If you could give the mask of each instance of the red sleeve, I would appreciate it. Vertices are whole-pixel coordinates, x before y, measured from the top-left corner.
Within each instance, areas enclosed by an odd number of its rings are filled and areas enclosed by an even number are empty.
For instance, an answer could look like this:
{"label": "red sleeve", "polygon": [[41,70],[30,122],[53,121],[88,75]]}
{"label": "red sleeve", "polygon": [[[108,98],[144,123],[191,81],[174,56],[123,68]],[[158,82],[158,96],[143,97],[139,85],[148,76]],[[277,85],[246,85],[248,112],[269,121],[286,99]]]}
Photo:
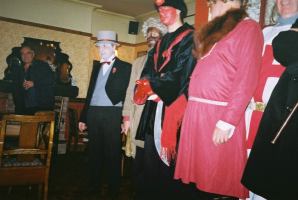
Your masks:
{"label": "red sleeve", "polygon": [[251,20],[245,20],[242,25],[242,27],[239,27],[235,35],[235,42],[234,55],[237,59],[236,61],[237,69],[236,76],[232,84],[232,89],[229,96],[228,105],[226,106],[226,110],[221,118],[221,120],[230,124],[237,126],[239,122],[243,117],[247,106],[256,88],[261,64],[262,49],[264,40],[263,39],[263,35],[259,25]]}

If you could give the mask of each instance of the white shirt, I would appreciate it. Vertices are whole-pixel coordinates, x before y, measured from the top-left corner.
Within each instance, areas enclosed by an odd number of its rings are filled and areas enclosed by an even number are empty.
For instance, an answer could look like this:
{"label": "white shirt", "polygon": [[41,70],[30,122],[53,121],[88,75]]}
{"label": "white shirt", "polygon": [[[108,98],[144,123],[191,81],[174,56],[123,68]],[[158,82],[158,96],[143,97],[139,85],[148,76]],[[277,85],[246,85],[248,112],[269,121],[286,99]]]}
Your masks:
{"label": "white shirt", "polygon": [[[110,71],[108,70],[112,67],[115,60],[115,57],[114,56],[106,60],[102,59],[101,58],[100,62],[105,64],[102,65],[103,75],[105,75],[107,71]],[[111,62],[109,64],[104,62]]]}

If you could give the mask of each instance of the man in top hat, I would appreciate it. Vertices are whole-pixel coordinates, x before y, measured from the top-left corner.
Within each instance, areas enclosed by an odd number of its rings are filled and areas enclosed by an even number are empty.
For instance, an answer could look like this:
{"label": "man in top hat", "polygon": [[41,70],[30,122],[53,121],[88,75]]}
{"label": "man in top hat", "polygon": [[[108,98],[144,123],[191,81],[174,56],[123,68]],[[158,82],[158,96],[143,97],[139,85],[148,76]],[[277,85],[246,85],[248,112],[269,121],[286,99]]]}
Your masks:
{"label": "man in top hat", "polygon": [[119,193],[121,170],[121,132],[122,108],[126,91],[129,81],[131,70],[131,64],[128,63],[121,60],[115,56],[116,47],[118,46],[116,33],[112,31],[99,31],[97,37],[97,41],[96,45],[98,48],[101,61],[93,61],[93,68],[86,98],[85,105],[80,117],[79,124],[79,130],[82,131],[88,129],[88,135],[89,139],[88,146],[88,151],[90,179],[91,186],[94,190],[98,190],[103,177],[103,168],[107,169],[108,193],[115,197]]}
{"label": "man in top hat", "polygon": [[[136,82],[136,88],[133,101],[137,104],[145,104],[137,131],[135,139],[144,141],[144,156],[140,158],[144,164],[144,170],[143,181],[139,182],[144,186],[142,194],[137,194],[137,198],[141,199],[168,198],[179,198],[178,192],[181,190],[176,188],[180,186],[173,179],[173,160],[177,151],[177,140],[187,98],[187,90],[190,76],[195,65],[196,61],[192,55],[193,41],[193,28],[182,20],[187,16],[187,7],[183,0],[156,0],[155,5],[160,17],[160,21],[167,27],[168,31],[148,54],[148,58],[141,76],[141,79]],[[136,160],[140,156],[136,152]]]}

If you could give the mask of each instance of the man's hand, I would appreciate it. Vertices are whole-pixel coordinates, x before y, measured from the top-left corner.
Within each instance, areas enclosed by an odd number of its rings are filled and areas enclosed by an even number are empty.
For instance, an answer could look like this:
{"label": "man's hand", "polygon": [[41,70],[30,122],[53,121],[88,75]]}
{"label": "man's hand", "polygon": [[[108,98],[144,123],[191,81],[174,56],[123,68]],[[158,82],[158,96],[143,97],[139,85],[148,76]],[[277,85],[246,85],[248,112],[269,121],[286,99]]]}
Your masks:
{"label": "man's hand", "polygon": [[130,121],[129,120],[127,121],[123,121],[123,123],[121,125],[121,130],[122,128],[121,133],[125,133],[123,134],[127,135],[130,125]]}
{"label": "man's hand", "polygon": [[223,130],[219,128],[216,127],[213,133],[213,137],[212,138],[213,142],[215,145],[219,145],[225,143],[229,140],[229,134],[230,130]]}
{"label": "man's hand", "polygon": [[29,81],[25,80],[23,83],[23,86],[25,90],[27,90],[32,87],[34,87],[34,85],[33,81]]}
{"label": "man's hand", "polygon": [[85,123],[81,122],[79,122],[79,126],[78,124],[79,128],[79,130],[82,132],[87,129],[87,127]]}
{"label": "man's hand", "polygon": [[129,120],[127,121],[123,121],[123,123],[121,125],[121,130],[122,128],[121,133],[124,133],[126,136],[130,127],[130,121]]}

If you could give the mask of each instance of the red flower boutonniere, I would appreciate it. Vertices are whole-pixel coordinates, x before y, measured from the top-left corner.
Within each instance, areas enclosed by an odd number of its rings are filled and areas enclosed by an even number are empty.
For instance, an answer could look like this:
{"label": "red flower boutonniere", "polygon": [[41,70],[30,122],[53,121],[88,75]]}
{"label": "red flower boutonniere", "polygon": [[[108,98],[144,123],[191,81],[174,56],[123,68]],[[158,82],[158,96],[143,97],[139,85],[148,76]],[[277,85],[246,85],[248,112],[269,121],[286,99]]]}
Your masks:
{"label": "red flower boutonniere", "polygon": [[168,50],[166,50],[162,53],[162,57],[166,58],[170,56],[169,55],[172,53]]}
{"label": "red flower boutonniere", "polygon": [[112,74],[116,73],[117,70],[114,66],[112,69]]}
{"label": "red flower boutonniere", "polygon": [[156,7],[157,6],[161,6],[164,2],[164,0],[155,0]]}

